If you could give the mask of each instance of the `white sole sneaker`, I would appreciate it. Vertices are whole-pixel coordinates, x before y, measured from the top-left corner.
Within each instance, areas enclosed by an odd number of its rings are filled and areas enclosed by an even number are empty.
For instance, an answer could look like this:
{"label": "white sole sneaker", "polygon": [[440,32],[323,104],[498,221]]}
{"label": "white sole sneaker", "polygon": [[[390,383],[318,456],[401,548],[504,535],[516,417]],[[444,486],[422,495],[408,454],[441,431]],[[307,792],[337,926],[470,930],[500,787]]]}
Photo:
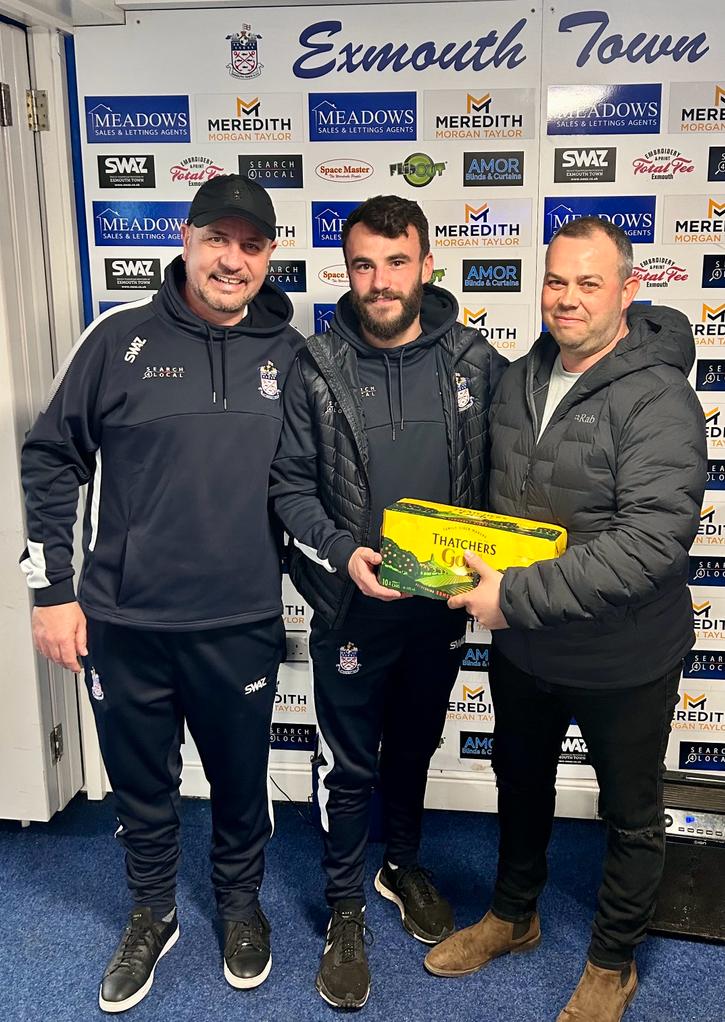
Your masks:
{"label": "white sole sneaker", "polygon": [[262,984],[268,977],[271,971],[272,959],[271,953],[269,959],[261,973],[256,976],[245,978],[235,976],[228,967],[226,961],[224,961],[224,977],[229,984],[236,989],[252,989]]}
{"label": "white sole sneaker", "polygon": [[156,967],[161,959],[174,945],[178,940],[180,931],[178,926],[162,948],[147,980],[141,988],[123,1001],[113,1002],[104,1000],[102,993],[102,985],[99,991],[99,1008],[106,1013],[120,1013],[137,1005],[149,992],[153,983]]}

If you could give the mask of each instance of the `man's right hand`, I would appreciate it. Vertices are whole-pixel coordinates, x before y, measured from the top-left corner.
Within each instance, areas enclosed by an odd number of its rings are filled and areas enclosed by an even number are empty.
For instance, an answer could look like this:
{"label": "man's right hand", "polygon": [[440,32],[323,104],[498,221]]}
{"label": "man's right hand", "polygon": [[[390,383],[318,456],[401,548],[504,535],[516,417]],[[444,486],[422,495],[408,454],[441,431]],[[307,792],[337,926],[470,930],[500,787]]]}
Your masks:
{"label": "man's right hand", "polygon": [[85,615],[77,602],[51,606],[35,607],[32,614],[32,629],[34,643],[39,652],[56,664],[74,672],[79,672],[83,669],[77,656],[87,654],[87,636]]}
{"label": "man's right hand", "polygon": [[381,554],[368,547],[358,547],[351,556],[347,566],[347,570],[350,577],[364,595],[386,601],[399,600],[403,594],[397,591],[381,586],[378,581],[374,570],[382,561]]}

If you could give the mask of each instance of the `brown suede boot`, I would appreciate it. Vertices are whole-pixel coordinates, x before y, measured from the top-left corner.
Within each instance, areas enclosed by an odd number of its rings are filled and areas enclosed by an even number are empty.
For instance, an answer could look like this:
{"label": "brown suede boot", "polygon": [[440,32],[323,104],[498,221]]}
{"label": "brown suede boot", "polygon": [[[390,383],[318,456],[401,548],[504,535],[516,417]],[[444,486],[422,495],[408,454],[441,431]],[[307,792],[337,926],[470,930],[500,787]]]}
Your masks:
{"label": "brown suede boot", "polygon": [[588,961],[579,983],[567,1005],[557,1018],[557,1022],[619,1022],[635,994],[638,986],[636,966],[633,962],[620,971],[600,968]]}
{"label": "brown suede boot", "polygon": [[476,972],[492,960],[507,953],[532,950],[538,946],[541,940],[540,924],[538,914],[534,914],[529,921],[514,923],[503,921],[489,911],[478,923],[456,932],[432,949],[425,957],[424,963],[426,970],[437,976],[456,977]]}

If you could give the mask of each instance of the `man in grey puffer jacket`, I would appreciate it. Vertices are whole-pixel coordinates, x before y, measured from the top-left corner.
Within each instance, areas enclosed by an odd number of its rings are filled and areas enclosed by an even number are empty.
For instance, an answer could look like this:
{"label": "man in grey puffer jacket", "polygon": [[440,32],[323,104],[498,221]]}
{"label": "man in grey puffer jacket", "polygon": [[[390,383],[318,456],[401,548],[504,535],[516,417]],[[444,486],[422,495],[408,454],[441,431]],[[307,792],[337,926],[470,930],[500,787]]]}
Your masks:
{"label": "man in grey puffer jacket", "polygon": [[436,975],[455,976],[474,971],[502,952],[535,947],[541,939],[536,904],[546,879],[546,850],[553,823],[557,761],[562,741],[574,714],[588,747],[600,787],[600,811],[610,829],[592,940],[583,977],[557,1022],[618,1022],[637,989],[634,947],[645,938],[665,858],[661,775],[683,658],[694,642],[691,600],[687,591],[688,552],[696,534],[706,477],[706,446],[703,413],[686,377],[694,362],[694,343],[687,319],[674,309],[631,306],[639,286],[632,274],[632,246],[624,232],[591,216],[562,227],[548,248],[542,298],[545,331],[529,352],[506,371],[491,408],[490,510],[565,526],[569,549],[558,559],[496,573],[477,558],[467,558],[482,573],[479,587],[448,602],[451,607],[464,607],[494,633],[490,677],[495,719],[493,766],[496,773],[501,834],[498,872],[491,910],[479,923],[455,934],[428,954],[425,966]]}

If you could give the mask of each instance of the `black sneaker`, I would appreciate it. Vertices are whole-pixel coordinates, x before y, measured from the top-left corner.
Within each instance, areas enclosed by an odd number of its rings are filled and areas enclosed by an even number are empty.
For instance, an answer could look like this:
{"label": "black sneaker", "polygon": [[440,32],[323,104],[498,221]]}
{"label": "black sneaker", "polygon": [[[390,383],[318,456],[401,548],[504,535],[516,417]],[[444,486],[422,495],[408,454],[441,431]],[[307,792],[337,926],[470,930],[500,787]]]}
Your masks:
{"label": "black sneaker", "polygon": [[266,980],[271,970],[270,924],[262,911],[258,906],[251,917],[244,921],[224,921],[224,976],[229,984],[238,989],[250,989],[258,986]]}
{"label": "black sneaker", "polygon": [[156,964],[175,944],[180,933],[176,911],[170,921],[153,922],[151,908],[140,906],[132,911],[120,942],[104,973],[99,994],[99,1006],[104,1012],[117,1013],[129,1009],[139,1003],[149,991],[153,983]]}
{"label": "black sneaker", "polygon": [[364,907],[359,901],[345,900],[337,903],[333,910],[328,928],[325,947],[316,979],[316,988],[324,1000],[333,1007],[356,1009],[365,1005],[370,992],[370,976],[365,947],[365,943],[372,943],[372,935],[364,921]]}
{"label": "black sneaker", "polygon": [[414,937],[424,943],[434,945],[450,936],[454,929],[454,920],[452,907],[439,893],[432,882],[432,873],[418,865],[393,869],[386,862],[376,876],[373,884],[380,895],[398,906],[404,928]]}

